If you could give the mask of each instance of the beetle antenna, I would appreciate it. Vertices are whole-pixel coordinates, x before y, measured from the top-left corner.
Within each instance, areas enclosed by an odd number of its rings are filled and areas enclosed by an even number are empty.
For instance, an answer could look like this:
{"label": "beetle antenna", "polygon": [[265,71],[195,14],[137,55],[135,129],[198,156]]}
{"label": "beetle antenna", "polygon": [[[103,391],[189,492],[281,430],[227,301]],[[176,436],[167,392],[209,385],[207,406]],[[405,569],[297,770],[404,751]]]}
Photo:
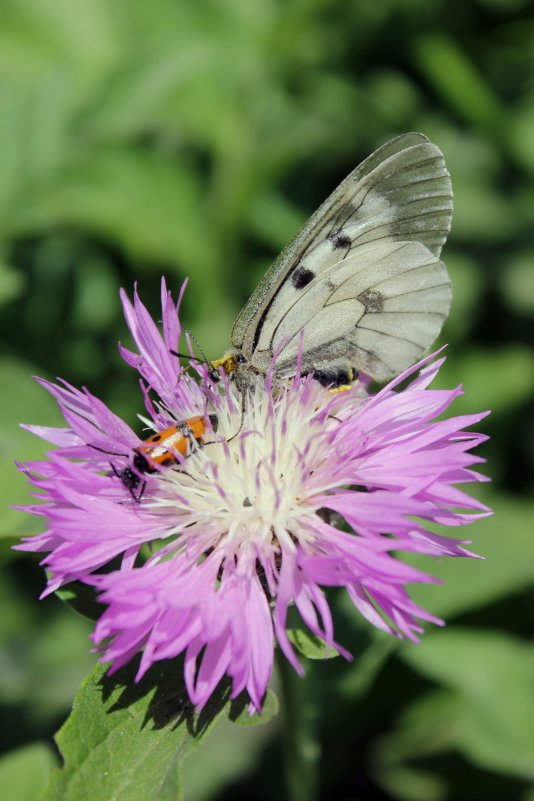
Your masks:
{"label": "beetle antenna", "polygon": [[100,452],[110,455],[121,456],[127,458],[128,454],[113,452],[99,447],[89,443],[87,443],[88,447],[92,448]]}

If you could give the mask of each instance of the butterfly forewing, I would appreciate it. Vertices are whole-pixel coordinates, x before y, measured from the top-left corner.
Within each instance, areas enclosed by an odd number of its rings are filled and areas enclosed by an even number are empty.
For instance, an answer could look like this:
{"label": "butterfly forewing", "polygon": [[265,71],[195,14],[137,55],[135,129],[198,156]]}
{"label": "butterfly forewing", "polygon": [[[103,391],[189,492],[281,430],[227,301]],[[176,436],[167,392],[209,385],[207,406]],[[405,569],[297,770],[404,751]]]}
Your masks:
{"label": "butterfly forewing", "polygon": [[303,366],[305,370],[335,364],[351,365],[382,379],[398,373],[432,344],[450,307],[450,284],[445,270],[438,257],[450,227],[452,208],[451,183],[441,152],[421,134],[413,133],[396,138],[375,152],[348,176],[305,225],[276,261],[236,320],[231,339],[258,370],[265,371],[276,347],[284,345],[277,364],[277,374],[294,374],[299,334],[303,331]]}

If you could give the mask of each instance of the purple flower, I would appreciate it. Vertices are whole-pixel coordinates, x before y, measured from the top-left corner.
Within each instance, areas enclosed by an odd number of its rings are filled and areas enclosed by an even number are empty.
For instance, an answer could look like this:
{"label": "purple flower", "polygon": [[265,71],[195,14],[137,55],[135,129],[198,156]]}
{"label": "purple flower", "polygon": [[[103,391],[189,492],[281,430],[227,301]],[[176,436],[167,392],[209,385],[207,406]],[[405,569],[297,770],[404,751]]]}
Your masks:
{"label": "purple flower", "polygon": [[[297,671],[303,673],[286,631],[287,608],[294,604],[306,626],[327,645],[351,657],[334,639],[333,622],[324,587],[344,587],[360,613],[373,625],[396,636],[416,640],[422,629],[419,621],[442,622],[411,601],[405,585],[435,580],[394,556],[401,551],[440,556],[472,556],[461,541],[429,532],[428,522],[458,527],[490,512],[454,485],[486,479],[470,468],[483,460],[468,452],[487,437],[463,430],[481,420],[486,413],[436,420],[462,391],[428,389],[444,359],[431,363],[432,356],[408,370],[375,395],[367,394],[363,381],[344,393],[330,394],[308,375],[279,386],[259,379],[243,397],[236,382],[211,383],[206,365],[196,363],[197,377],[184,370],[175,355],[181,335],[177,306],[162,283],[163,336],[135,293],[134,305],[123,295],[124,312],[139,353],[120,348],[123,358],[140,373],[146,415],[141,419],[152,434],[193,416],[204,416],[203,447],[191,447],[185,457],[174,451],[174,463],[139,475],[131,458],[143,440],[88,391],[41,381],[57,400],[69,428],[27,427],[57,446],[46,461],[24,466],[41,502],[26,509],[47,519],[48,530],[18,546],[23,550],[48,552],[43,561],[51,577],[45,594],[74,579],[95,586],[106,606],[92,636],[114,671],[142,651],[138,679],[155,661],[185,654],[185,677],[191,701],[201,708],[225,673],[232,678],[233,697],[246,689],[254,707],[259,710],[271,674],[275,641]],[[144,487],[140,501],[124,476],[133,474]],[[120,568],[103,574],[98,569],[120,557]],[[410,376],[412,381],[401,391],[397,387]]]}

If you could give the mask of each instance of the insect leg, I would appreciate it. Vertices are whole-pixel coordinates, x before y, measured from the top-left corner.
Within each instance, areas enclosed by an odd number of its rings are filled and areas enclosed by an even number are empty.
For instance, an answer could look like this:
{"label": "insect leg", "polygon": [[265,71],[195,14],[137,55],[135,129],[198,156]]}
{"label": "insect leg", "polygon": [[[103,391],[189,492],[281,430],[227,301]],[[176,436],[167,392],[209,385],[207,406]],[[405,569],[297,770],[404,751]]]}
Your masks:
{"label": "insect leg", "polygon": [[241,419],[240,424],[238,429],[227,441],[228,444],[230,442],[239,435],[242,429],[244,424],[245,410],[245,396],[246,395],[242,394],[241,403]]}
{"label": "insect leg", "polygon": [[134,495],[133,488],[131,491],[132,496],[133,496],[137,503],[140,503],[145,491],[147,485],[147,481],[145,480],[143,481],[142,481],[140,490],[137,496]]}
{"label": "insect leg", "polygon": [[[139,476],[129,467],[127,467],[120,471],[116,468],[114,464],[110,462],[111,469],[114,474],[128,491],[135,502],[139,504],[147,484],[146,480],[141,480]],[[140,492],[136,495],[134,490],[138,487],[140,483],[142,484]]]}

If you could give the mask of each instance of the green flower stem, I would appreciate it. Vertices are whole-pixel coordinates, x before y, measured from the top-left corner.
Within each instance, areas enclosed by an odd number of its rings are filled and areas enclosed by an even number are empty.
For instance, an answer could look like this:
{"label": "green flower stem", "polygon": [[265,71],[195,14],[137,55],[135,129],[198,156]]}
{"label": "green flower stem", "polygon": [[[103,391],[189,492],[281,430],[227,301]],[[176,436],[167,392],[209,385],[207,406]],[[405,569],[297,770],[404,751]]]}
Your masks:
{"label": "green flower stem", "polygon": [[307,691],[308,683],[299,677],[279,649],[277,649],[277,663],[280,680],[280,700],[283,746],[287,792],[287,801],[314,801],[318,796],[318,764],[320,749],[316,734],[316,706]]}

